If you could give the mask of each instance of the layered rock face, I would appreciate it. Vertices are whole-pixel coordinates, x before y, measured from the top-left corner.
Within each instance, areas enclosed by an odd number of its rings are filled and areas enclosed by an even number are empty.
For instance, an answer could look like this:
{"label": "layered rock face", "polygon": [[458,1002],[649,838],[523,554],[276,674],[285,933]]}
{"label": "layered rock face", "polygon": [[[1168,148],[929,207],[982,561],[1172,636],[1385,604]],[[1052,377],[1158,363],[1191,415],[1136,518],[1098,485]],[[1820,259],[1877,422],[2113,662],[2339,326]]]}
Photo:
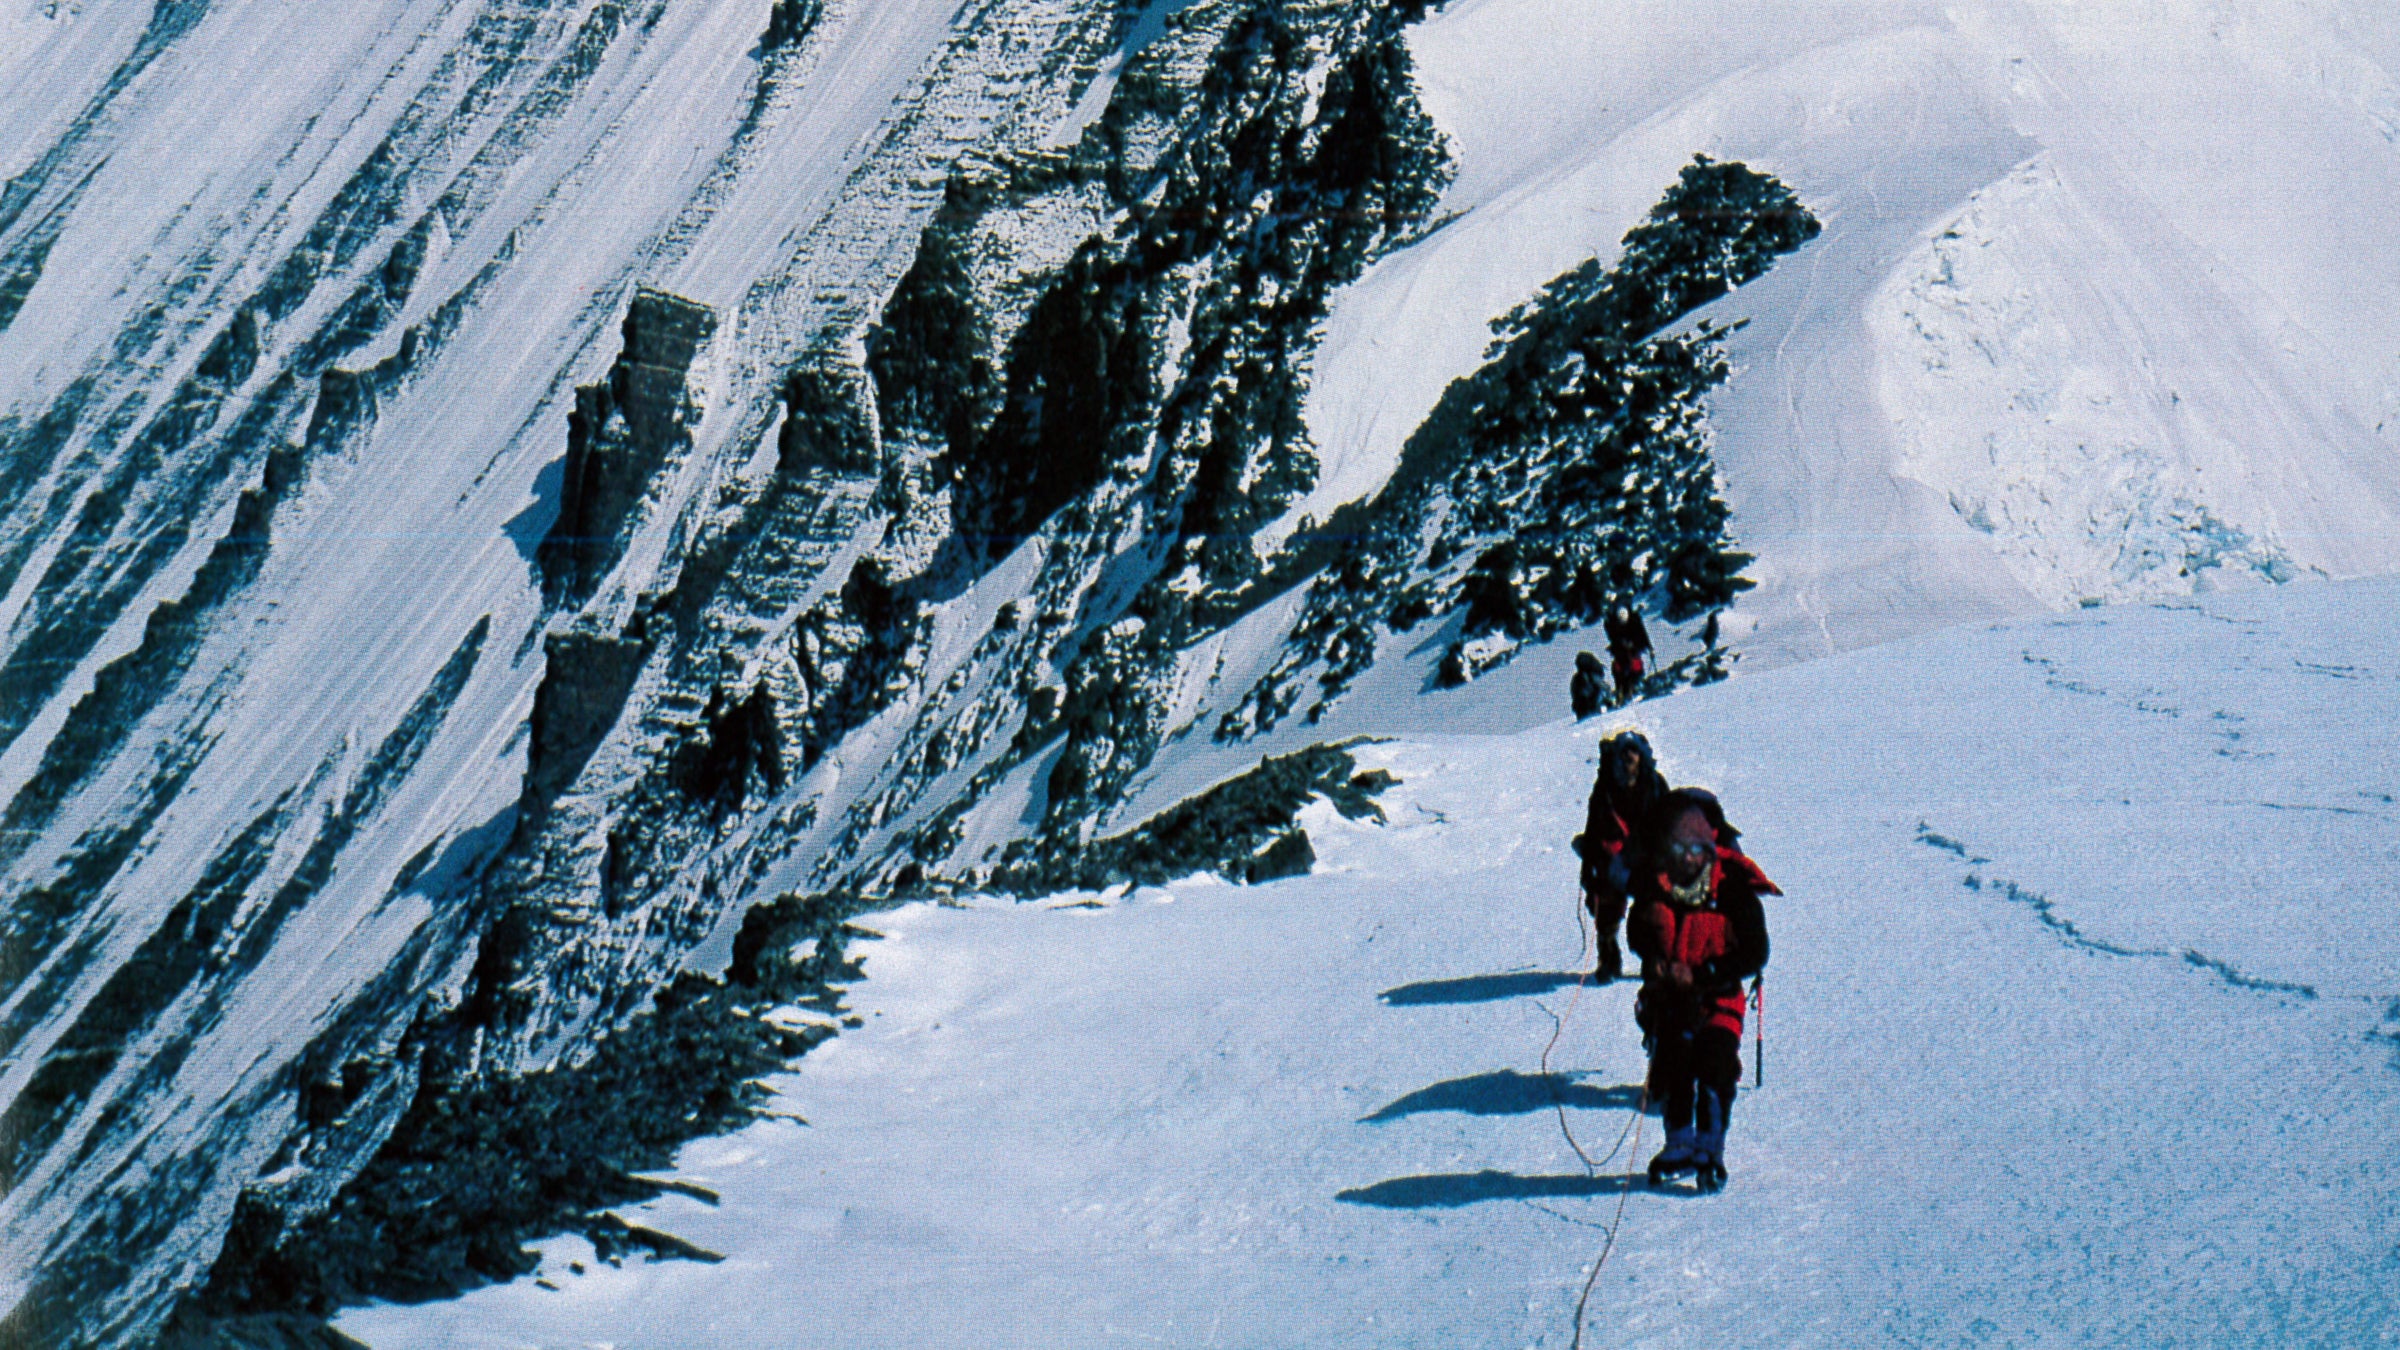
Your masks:
{"label": "layered rock face", "polygon": [[[1049,136],[1117,50],[1128,20],[1106,4],[895,4],[829,15],[805,4],[754,13],[617,0],[393,1],[310,13],[242,3],[56,6],[10,31],[0,214],[0,807],[0,1343],[46,1346],[138,1342],[209,1271],[245,1190],[302,1212],[323,1205],[376,1150],[416,1095],[426,1029],[482,997],[475,962],[507,907],[494,883],[544,806],[606,742],[646,651],[640,632],[571,618],[619,565],[656,566],[769,436],[784,374],[881,304],[963,150]],[[541,696],[550,665],[582,675]]]}
{"label": "layered rock face", "polygon": [[[1696,621],[1742,585],[1699,402],[1727,373],[1712,330],[1674,325],[1815,232],[1788,190],[1737,165],[1694,164],[1613,266],[1579,268],[1502,325],[1489,367],[1456,388],[1381,491],[1288,537],[1266,531],[1317,477],[1301,404],[1330,299],[1377,257],[1433,229],[1449,160],[1416,98],[1405,34],[1422,7],[1351,0],[1202,0],[1160,16],[1104,3],[774,7],[746,29],[658,4],[392,4],[339,30],[347,63],[262,112],[257,175],[131,241],[79,221],[140,193],[107,165],[266,31],[246,6],[149,25],[0,210],[0,349],[32,357],[5,395],[5,614],[6,926],[0,940],[0,1238],[16,1271],[0,1344],[88,1343],[281,1336],[347,1298],[411,1295],[511,1273],[524,1235],[640,1190],[632,1176],[688,1131],[740,1118],[746,1074],[806,1048],[747,1016],[777,999],[838,999],[840,923],[885,898],[986,884],[1028,891],[1206,866],[1260,881],[1309,865],[1290,813],[1313,794],[1373,811],[1338,748],[1310,749],[1129,832],[1107,823],[1163,748],[1192,733],[1234,746],[1334,703],[1398,630],[1441,623],[1461,681],[1620,602]],[[180,271],[115,309],[77,316],[62,257],[176,247]],[[1731,656],[1711,644],[1661,681],[1714,677]],[[363,110],[330,142],[307,97]],[[673,1047],[714,1047],[678,1076]]]}
{"label": "layered rock face", "polygon": [[639,510],[656,475],[689,447],[703,407],[694,385],[694,364],[715,329],[717,315],[706,306],[646,288],[635,293],[623,325],[623,349],[606,382],[576,389],[557,516],[536,557],[553,603],[586,598],[620,558],[627,535],[640,524]]}

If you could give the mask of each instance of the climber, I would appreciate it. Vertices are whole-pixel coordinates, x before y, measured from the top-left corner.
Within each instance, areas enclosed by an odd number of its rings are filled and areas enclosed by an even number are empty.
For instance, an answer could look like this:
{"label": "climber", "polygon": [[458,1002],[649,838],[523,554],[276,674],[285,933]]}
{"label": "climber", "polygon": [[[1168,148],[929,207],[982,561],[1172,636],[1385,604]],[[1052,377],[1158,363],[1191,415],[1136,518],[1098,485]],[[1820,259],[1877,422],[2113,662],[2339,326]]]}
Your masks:
{"label": "climber", "polygon": [[1620,704],[1631,701],[1646,673],[1646,658],[1654,651],[1641,616],[1626,605],[1618,605],[1603,621],[1611,657],[1611,666]]}
{"label": "climber", "polygon": [[1590,716],[1600,710],[1604,699],[1605,687],[1603,683],[1604,670],[1598,658],[1590,651],[1580,651],[1575,658],[1576,672],[1570,682],[1570,700],[1575,717],[1579,720]]}
{"label": "climber", "polygon": [[1597,943],[1595,980],[1606,983],[1624,974],[1617,927],[1624,916],[1636,859],[1627,854],[1633,840],[1646,836],[1651,819],[1667,793],[1667,785],[1658,772],[1650,745],[1640,732],[1628,730],[1606,739],[1601,746],[1600,766],[1588,801],[1586,828],[1574,843],[1582,859],[1581,882],[1584,903],[1594,920]]}
{"label": "climber", "polygon": [[1651,1051],[1647,1090],[1669,1132],[1666,1145],[1648,1166],[1652,1184],[1690,1172],[1703,1192],[1718,1190],[1728,1177],[1722,1160],[1725,1134],[1741,1071],[1739,1053],[1746,1001],[1742,983],[1762,971],[1769,949],[1761,896],[1782,893],[1727,837],[1732,833],[1713,794],[1689,788],[1668,793],[1653,821],[1652,841],[1639,858],[1627,939],[1642,960],[1642,982],[1635,1013]]}

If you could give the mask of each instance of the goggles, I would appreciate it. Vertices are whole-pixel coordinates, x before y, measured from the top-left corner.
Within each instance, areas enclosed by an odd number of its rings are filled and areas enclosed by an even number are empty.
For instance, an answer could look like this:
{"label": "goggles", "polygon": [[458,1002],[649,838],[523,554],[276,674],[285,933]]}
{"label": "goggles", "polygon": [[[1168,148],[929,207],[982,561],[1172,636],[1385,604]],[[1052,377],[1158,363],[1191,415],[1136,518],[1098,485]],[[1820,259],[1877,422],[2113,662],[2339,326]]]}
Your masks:
{"label": "goggles", "polygon": [[1711,856],[1714,851],[1713,845],[1706,841],[1695,838],[1677,838],[1669,841],[1665,849],[1669,858],[1680,863],[1695,864]]}

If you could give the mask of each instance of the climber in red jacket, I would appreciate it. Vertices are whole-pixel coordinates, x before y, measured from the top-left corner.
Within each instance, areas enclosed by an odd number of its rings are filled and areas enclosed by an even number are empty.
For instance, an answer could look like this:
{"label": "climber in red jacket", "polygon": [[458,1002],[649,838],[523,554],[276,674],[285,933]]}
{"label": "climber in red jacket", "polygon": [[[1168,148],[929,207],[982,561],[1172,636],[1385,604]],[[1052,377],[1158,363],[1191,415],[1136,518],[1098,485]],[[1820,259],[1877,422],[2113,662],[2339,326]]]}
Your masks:
{"label": "climber in red jacket", "polygon": [[1633,880],[1633,912],[1627,927],[1628,943],[1641,958],[1643,982],[1635,1012],[1652,1050],[1647,1088],[1668,1130],[1667,1144],[1648,1166],[1652,1183],[1689,1172],[1703,1190],[1715,1190],[1725,1182],[1724,1137],[1741,1072],[1739,1052],[1746,1001],[1742,983],[1762,971],[1770,952],[1761,896],[1782,893],[1736,846],[1714,794],[1687,788],[1670,793],[1653,819],[1657,825]]}
{"label": "climber in red jacket", "polygon": [[1652,654],[1652,644],[1640,614],[1626,605],[1619,605],[1604,618],[1603,626],[1611,656],[1611,669],[1620,705],[1631,702],[1647,673],[1646,658]]}

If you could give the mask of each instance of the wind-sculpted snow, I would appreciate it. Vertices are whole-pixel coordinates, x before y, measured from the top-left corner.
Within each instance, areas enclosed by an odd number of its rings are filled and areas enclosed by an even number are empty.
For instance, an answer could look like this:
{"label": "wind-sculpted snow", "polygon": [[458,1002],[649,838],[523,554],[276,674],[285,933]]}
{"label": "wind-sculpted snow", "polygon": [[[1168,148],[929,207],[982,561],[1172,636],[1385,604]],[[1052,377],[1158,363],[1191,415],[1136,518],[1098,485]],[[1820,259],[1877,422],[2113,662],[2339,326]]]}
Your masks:
{"label": "wind-sculpted snow", "polygon": [[[2161,949],[2131,948],[2088,936],[2074,920],[2061,916],[2059,904],[2047,896],[2026,890],[2010,880],[1990,878],[1970,870],[1961,883],[1970,891],[1988,891],[2031,910],[2042,924],[2057,934],[2061,940],[2079,949],[2122,957],[2178,959],[2193,967],[2214,973],[2232,988],[2288,994],[2311,1001],[2319,997],[2313,985],[2252,977],[2223,961],[2188,947],[2179,952]],[[1918,842],[1953,853],[1977,867],[1989,865],[1993,859],[1972,854],[1963,844],[1939,834],[1921,822],[1917,830]]]}
{"label": "wind-sculpted snow", "polygon": [[[2277,369],[2289,355],[2257,350],[2243,318],[2195,277],[2168,272],[2174,257],[2160,249],[2109,256],[2092,279],[2038,261],[2072,242],[2109,238],[2110,226],[2044,158],[1977,194],[1959,217],[1908,259],[1870,313],[1887,354],[1878,375],[1891,404],[1916,410],[1898,422],[1904,472],[1946,493],[1954,510],[2000,552],[2015,577],[2045,603],[2059,607],[2082,599],[2180,594],[2215,585],[2287,580],[2304,569],[2341,574],[2389,566],[2382,544],[2400,497],[2381,470],[2389,455],[2366,427],[2341,424],[2358,413],[2322,403]],[[2166,362],[2179,334],[2198,332],[2244,354],[2244,376],[2235,384]],[[2138,369],[2106,358],[2127,350],[2146,354]],[[2302,475],[2288,467],[2321,459]]]}

